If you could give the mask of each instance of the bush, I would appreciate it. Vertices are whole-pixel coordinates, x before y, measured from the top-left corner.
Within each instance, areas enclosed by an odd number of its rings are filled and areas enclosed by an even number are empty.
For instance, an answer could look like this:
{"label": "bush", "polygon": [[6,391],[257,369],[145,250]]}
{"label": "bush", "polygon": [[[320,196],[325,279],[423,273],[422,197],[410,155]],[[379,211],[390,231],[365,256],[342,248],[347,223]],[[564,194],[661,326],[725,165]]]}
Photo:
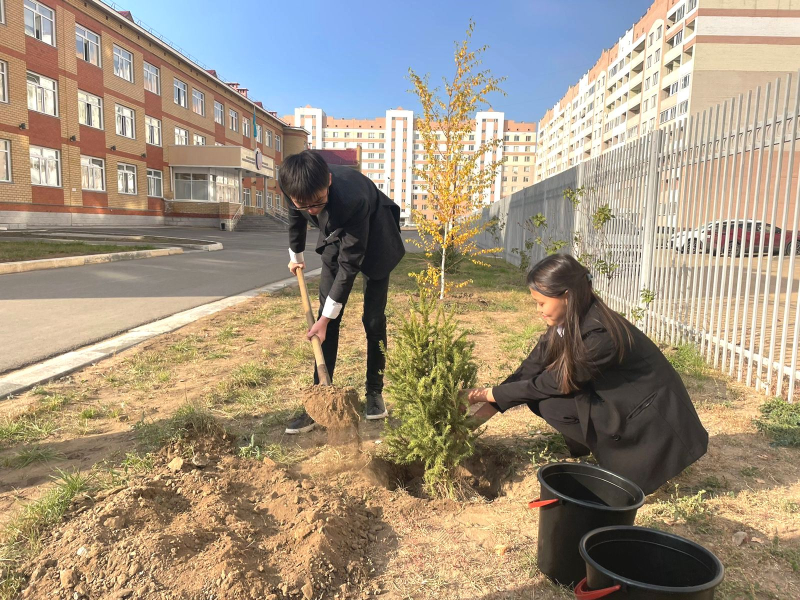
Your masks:
{"label": "bush", "polygon": [[474,452],[475,435],[469,425],[466,401],[459,398],[459,390],[475,386],[477,368],[472,359],[473,344],[465,340],[466,332],[459,331],[452,312],[447,312],[429,295],[422,291],[419,301],[412,302],[409,315],[403,319],[398,332],[393,339],[393,347],[387,358],[385,374],[390,384],[386,391],[399,422],[395,425],[387,424],[385,441],[389,459],[400,464],[422,463],[424,470],[424,482],[426,491],[433,496],[455,496],[456,467]]}
{"label": "bush", "polygon": [[780,398],[777,398],[763,404],[760,408],[763,417],[754,421],[759,430],[773,439],[773,443],[779,446],[800,447],[800,404],[796,403],[792,404]]}

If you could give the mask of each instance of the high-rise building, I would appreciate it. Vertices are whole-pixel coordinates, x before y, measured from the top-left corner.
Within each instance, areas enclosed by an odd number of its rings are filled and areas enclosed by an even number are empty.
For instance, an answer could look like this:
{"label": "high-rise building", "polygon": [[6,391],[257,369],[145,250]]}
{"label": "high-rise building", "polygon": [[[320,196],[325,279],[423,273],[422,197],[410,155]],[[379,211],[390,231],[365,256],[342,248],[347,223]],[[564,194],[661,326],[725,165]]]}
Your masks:
{"label": "high-rise building", "polygon": [[800,3],[795,1],[761,0],[656,0],[642,17],[610,49],[603,51],[599,59],[539,121],[535,179],[539,181],[659,127],[668,127],[677,120],[702,111],[800,68]]}
{"label": "high-rise building", "polygon": [[[282,118],[289,124],[308,131],[308,148],[329,149],[361,148],[361,171],[401,207],[401,218],[404,223],[412,223],[412,208],[427,216],[431,210],[431,203],[424,182],[415,177],[414,168],[422,168],[426,163],[422,142],[416,130],[414,112],[400,108],[385,111],[385,116],[370,120],[342,119],[326,115],[323,109],[308,106],[295,109],[295,114]],[[473,153],[485,142],[499,139],[503,140],[495,152],[494,160],[507,159],[485,201],[492,202],[532,184],[536,150],[536,127],[534,123],[507,121],[503,112],[487,111],[477,113],[472,131],[462,143],[466,153]]]}
{"label": "high-rise building", "polygon": [[236,83],[228,83],[138,23],[128,11],[118,12],[100,0],[0,0],[0,227],[13,228],[38,225],[157,224],[217,225],[243,214],[285,208],[285,201],[274,176],[283,156],[305,149],[306,133],[285,123],[260,103],[248,97],[248,90]]}

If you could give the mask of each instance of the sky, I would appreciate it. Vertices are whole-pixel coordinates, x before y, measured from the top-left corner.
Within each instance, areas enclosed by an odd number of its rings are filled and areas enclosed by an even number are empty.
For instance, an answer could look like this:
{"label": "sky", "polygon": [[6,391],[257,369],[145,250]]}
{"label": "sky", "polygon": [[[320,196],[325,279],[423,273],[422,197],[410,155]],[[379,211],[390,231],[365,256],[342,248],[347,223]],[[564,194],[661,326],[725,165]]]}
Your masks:
{"label": "sky", "polygon": [[501,86],[507,95],[490,96],[491,106],[515,121],[538,121],[597,60],[602,50],[612,46],[645,12],[653,0],[500,0],[479,2],[472,0],[407,0],[400,2],[368,0],[281,0],[115,0],[119,10],[126,10],[226,80],[248,88],[250,97],[283,116],[306,104],[323,109],[329,117],[369,119],[382,117],[389,108],[421,109],[407,76],[410,68],[439,85],[444,77],[451,78],[454,72],[453,43],[463,39],[471,17],[475,22],[473,48],[488,44],[482,63],[495,76],[507,78]]}

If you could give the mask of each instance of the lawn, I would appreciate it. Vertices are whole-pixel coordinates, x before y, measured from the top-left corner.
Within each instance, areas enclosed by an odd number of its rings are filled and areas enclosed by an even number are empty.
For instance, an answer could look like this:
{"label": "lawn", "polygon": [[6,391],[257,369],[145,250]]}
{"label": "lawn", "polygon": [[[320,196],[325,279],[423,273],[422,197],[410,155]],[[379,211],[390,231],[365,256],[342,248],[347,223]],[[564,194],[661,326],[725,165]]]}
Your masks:
{"label": "lawn", "polygon": [[[32,576],[30,559],[73,561],[84,530],[96,536],[91,514],[109,511],[108,494],[139,494],[138,511],[157,490],[182,488],[201,498],[209,489],[193,487],[210,472],[194,470],[164,489],[163,482],[172,476],[165,464],[179,455],[187,460],[221,449],[258,465],[273,464],[281,476],[252,472],[253,481],[263,481],[252,499],[269,498],[288,485],[285,478],[297,479],[298,506],[335,496],[329,519],[348,513],[356,523],[361,510],[380,517],[378,528],[366,529],[350,547],[366,568],[338,597],[490,600],[573,598],[571,591],[552,585],[537,569],[537,512],[527,509],[527,502],[538,496],[537,467],[567,457],[562,439],[524,406],[490,420],[479,442],[479,454],[468,466],[474,478],[488,483],[484,491],[460,502],[427,499],[416,494],[413,481],[377,475],[368,468],[380,455],[381,423],[362,423],[362,453],[358,458],[329,445],[324,431],[294,438],[283,434],[285,422],[300,407],[301,389],[311,383],[312,351],[302,335],[306,328],[297,289],[260,297],[197,322],[11,400],[0,402],[0,528],[4,528],[0,553],[1,599],[14,597],[11,590],[24,583],[15,573]],[[664,348],[684,379],[710,437],[709,454],[649,497],[636,522],[686,536],[712,550],[727,567],[718,598],[786,599],[800,597],[800,447],[773,443],[772,432],[796,440],[766,418],[784,419],[772,406],[762,415],[764,396],[705,368],[689,348]],[[465,265],[460,275],[475,281],[446,300],[475,344],[479,384],[496,384],[517,366],[544,329],[517,268],[494,260],[490,268]],[[152,554],[167,560],[172,579],[156,570],[125,578],[137,598],[163,590],[166,597],[178,597],[184,557],[201,542],[186,537],[206,523],[185,514],[187,503],[179,504],[164,526],[172,528]],[[363,397],[365,343],[361,321],[361,285],[356,285],[345,313],[335,380],[339,385],[353,385]],[[415,288],[406,273],[420,268],[421,256],[408,255],[394,273],[388,308],[389,342]],[[220,594],[241,573],[250,549],[235,568],[213,554],[187,563]],[[102,555],[103,532],[84,551]],[[189,516],[189,528],[173,532],[177,519]],[[230,514],[247,521],[249,512],[238,505]],[[231,468],[212,472],[217,479],[237,471]],[[733,541],[738,531],[747,534],[743,544]],[[96,510],[86,510],[86,502],[96,502]],[[119,565],[103,563],[102,569],[112,570]],[[237,528],[226,520],[225,532]],[[280,518],[269,529],[282,527]]]}
{"label": "lawn", "polygon": [[12,262],[87,255],[155,249],[155,247],[146,245],[126,246],[107,244],[91,244],[83,242],[17,241],[0,240],[0,262]]}

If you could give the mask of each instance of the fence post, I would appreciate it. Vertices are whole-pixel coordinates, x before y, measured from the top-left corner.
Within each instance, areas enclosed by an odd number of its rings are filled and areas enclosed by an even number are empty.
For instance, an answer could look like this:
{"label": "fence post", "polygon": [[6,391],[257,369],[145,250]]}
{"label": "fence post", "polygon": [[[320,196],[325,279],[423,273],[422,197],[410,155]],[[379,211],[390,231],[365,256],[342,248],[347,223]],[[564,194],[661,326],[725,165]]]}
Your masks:
{"label": "fence post", "polygon": [[[645,194],[645,212],[643,226],[643,238],[642,259],[637,297],[634,304],[638,304],[638,297],[641,289],[650,289],[655,252],[656,224],[658,212],[658,203],[660,182],[659,167],[659,161],[663,132],[659,129],[655,129],[651,134],[650,149],[647,167],[647,180]],[[651,317],[648,313],[645,323],[645,332],[649,331]]]}

